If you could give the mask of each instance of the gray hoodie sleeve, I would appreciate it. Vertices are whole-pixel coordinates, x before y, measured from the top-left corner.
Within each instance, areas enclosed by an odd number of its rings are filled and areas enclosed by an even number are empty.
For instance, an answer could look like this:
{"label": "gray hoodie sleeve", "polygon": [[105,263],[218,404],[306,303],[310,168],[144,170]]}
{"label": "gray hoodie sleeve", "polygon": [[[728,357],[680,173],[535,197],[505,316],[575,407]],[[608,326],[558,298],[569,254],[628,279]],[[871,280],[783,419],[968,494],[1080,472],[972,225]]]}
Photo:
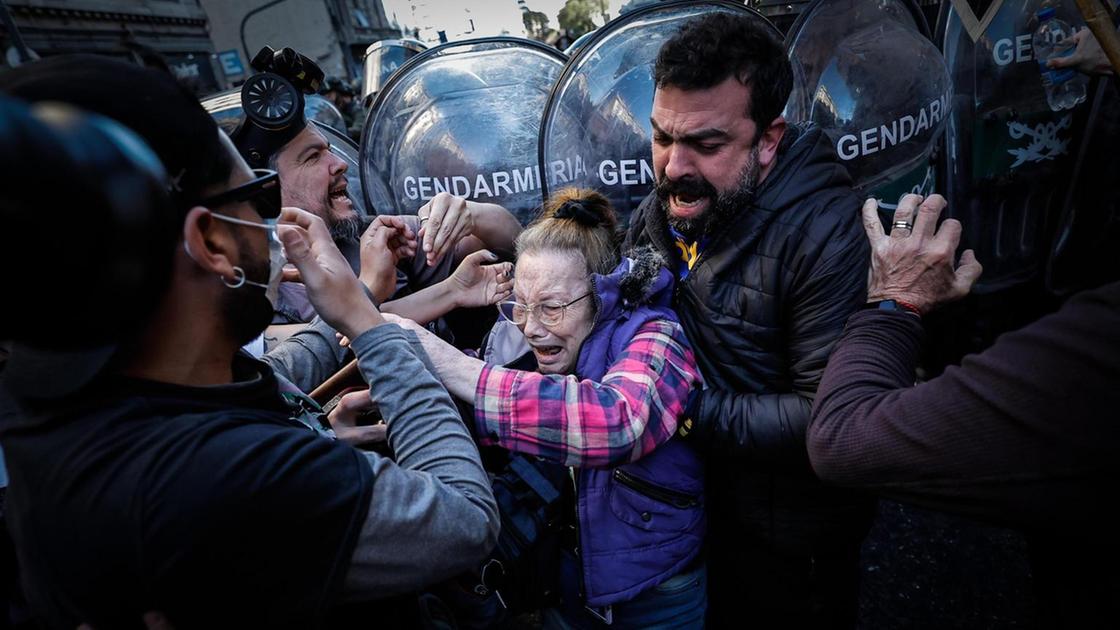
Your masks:
{"label": "gray hoodie sleeve", "polygon": [[370,384],[370,396],[377,402],[388,425],[388,437],[397,461],[368,453],[374,476],[370,505],[345,580],[345,598],[353,600],[378,598],[417,590],[478,565],[497,541],[499,522],[497,507],[476,448],[449,395],[427,367],[428,359],[415,336],[392,324],[384,324],[364,333],[352,341],[362,374]]}
{"label": "gray hoodie sleeve", "polygon": [[345,365],[349,349],[340,346],[335,335],[336,331],[317,316],[313,321],[261,357],[277,373],[293,383],[303,392],[311,392]]}

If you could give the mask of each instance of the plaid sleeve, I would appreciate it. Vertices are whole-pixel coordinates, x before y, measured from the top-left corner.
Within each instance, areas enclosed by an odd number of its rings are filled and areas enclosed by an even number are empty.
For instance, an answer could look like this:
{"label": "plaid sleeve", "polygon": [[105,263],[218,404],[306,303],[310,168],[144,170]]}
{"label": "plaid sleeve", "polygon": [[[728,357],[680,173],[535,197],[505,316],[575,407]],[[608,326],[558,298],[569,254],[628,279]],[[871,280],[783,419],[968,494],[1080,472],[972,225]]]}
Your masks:
{"label": "plaid sleeve", "polygon": [[657,320],[643,325],[600,382],[579,379],[573,375],[548,375],[487,365],[483,370],[476,389],[475,421],[482,444],[496,444],[514,451],[534,455],[575,467],[610,467],[637,460],[668,440],[676,432],[678,419],[682,416],[691,389],[702,385],[699,370],[679,324],[664,320]]}

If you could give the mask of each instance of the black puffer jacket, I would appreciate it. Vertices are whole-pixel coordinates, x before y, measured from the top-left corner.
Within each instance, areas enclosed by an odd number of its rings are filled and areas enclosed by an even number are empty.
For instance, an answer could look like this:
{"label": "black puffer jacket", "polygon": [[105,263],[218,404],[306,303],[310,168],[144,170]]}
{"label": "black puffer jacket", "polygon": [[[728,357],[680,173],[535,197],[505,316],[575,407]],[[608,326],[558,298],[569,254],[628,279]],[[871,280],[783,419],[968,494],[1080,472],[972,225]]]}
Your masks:
{"label": "black puffer jacket", "polygon": [[[855,566],[822,567],[822,557],[841,555],[843,566],[858,560],[858,545],[870,521],[871,503],[866,497],[824,486],[813,475],[808,462],[805,439],[813,398],[830,352],[849,315],[865,301],[869,250],[860,220],[861,201],[826,136],[819,129],[790,127],[783,139],[775,166],[760,188],[755,206],[743,209],[734,222],[714,235],[688,276],[677,285],[675,305],[708,385],[694,414],[692,441],[708,455],[711,521],[712,612],[720,618],[720,588],[740,588],[745,592],[728,594],[740,605],[786,608],[847,616],[822,599],[839,598],[845,607],[855,602],[842,595],[855,584],[823,584],[834,569],[844,576]],[[652,193],[634,214],[627,240],[630,245],[651,243],[671,261],[679,258],[656,195]],[[720,564],[727,564],[734,576],[720,576]],[[749,586],[751,575],[759,578],[756,589]]]}

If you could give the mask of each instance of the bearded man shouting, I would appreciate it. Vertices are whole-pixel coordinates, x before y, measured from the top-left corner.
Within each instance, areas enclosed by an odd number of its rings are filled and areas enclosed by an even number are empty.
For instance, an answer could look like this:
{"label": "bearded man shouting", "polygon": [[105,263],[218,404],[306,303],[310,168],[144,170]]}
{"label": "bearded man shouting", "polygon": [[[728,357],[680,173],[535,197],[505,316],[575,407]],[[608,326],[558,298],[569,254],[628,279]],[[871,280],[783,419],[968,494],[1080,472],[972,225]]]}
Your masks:
{"label": "bearded man shouting", "polygon": [[633,215],[628,245],[653,244],[675,266],[679,278],[674,303],[708,386],[692,399],[681,432],[708,456],[709,536],[709,621],[713,627],[735,627],[747,620],[756,627],[854,627],[856,611],[859,547],[872,517],[872,499],[820,483],[808,463],[805,437],[813,400],[827,359],[849,316],[865,302],[869,251],[859,222],[861,201],[828,138],[819,128],[789,126],[781,115],[792,88],[792,71],[781,45],[754,17],[731,18],[721,12],[692,21],[662,46],[655,67],[656,88],[652,110],[653,158],[657,187]]}

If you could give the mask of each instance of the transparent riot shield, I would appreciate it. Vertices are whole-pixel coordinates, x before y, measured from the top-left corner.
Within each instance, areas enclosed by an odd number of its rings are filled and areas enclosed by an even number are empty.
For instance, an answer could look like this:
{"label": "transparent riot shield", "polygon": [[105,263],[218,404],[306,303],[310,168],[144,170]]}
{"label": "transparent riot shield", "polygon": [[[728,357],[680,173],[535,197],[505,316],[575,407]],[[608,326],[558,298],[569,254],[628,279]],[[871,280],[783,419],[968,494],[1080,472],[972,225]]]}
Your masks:
{"label": "transparent riot shield", "polygon": [[446,192],[475,201],[501,204],[515,214],[523,223],[531,219],[542,205],[542,173],[537,166],[537,150],[541,116],[548,94],[566,59],[559,51],[529,40],[501,37],[452,43],[429,50],[413,58],[388,81],[370,112],[361,140],[361,175],[368,207],[382,214],[412,214],[438,193]]}
{"label": "transparent riot shield", "polygon": [[1084,132],[1086,104],[1055,112],[1048,105],[1038,61],[1034,58],[1031,41],[1037,25],[1036,13],[1045,5],[1057,7],[1060,18],[1077,27],[1085,26],[1073,0],[993,0],[983,15],[962,16],[946,1],[939,22],[939,35],[955,89],[947,136],[944,186],[950,213],[964,223],[963,245],[974,248],[985,269],[974,291],[984,293],[1034,281],[1045,264],[1056,219],[1061,213],[1079,140]]}
{"label": "transparent riot shield", "polygon": [[321,96],[315,95],[310,95],[306,97],[305,108],[305,115],[308,120],[313,120],[324,125],[345,133],[346,129],[345,119],[339,110],[329,101]]}
{"label": "transparent riot shield", "polygon": [[363,80],[361,92],[361,98],[364,106],[369,107],[391,75],[415,55],[427,49],[426,45],[417,40],[409,39],[394,39],[375,42],[367,48],[363,62]]}
{"label": "transparent riot shield", "polygon": [[881,200],[881,208],[890,213],[903,193],[929,194],[935,187],[934,155],[947,125],[952,91],[948,70],[941,53],[929,38],[928,26],[914,0],[816,0],[803,12],[786,37],[786,46],[794,73],[794,86],[785,113],[788,122],[815,122],[830,136],[838,155],[853,178],[856,187]]}
{"label": "transparent riot shield", "polygon": [[[361,193],[360,172],[358,166],[359,148],[346,134],[344,124],[339,129],[311,114],[312,102],[322,101],[337,113],[337,109],[320,97],[312,95],[307,97],[305,114],[310,122],[322,132],[330,144],[331,151],[345,161],[348,167],[347,174],[349,195],[356,211],[363,216],[369,216],[364,198]],[[207,97],[201,101],[202,106],[223,128],[228,127],[227,131],[231,132],[241,120],[243,113],[240,97],[240,87]],[[340,122],[342,116],[338,114]]]}
{"label": "transparent riot shield", "polygon": [[[545,179],[545,192],[567,186],[591,187],[609,198],[623,223],[654,186],[651,147],[652,134],[650,120],[654,92],[653,67],[659,49],[688,19],[715,11],[752,16],[769,25],[762,15],[739,4],[718,1],[670,2],[644,6],[619,17],[597,30],[566,65],[549,98],[541,125],[539,168]],[[782,35],[774,28],[775,37]]]}
{"label": "transparent riot shield", "polygon": [[564,49],[564,53],[571,58],[576,53],[595,35],[595,31],[592,30],[580,36],[571,43],[568,47]]}

